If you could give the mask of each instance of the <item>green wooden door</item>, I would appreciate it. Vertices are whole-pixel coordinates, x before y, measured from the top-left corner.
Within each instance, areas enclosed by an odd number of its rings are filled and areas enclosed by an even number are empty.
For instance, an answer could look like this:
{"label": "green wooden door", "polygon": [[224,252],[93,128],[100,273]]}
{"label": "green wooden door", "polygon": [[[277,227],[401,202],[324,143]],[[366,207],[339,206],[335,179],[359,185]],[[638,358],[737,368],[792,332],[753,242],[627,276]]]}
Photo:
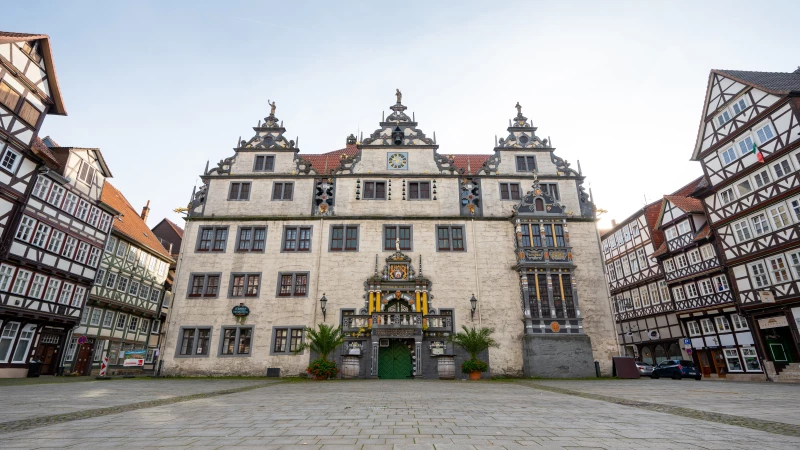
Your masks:
{"label": "green wooden door", "polygon": [[391,340],[389,347],[381,347],[379,350],[379,378],[384,379],[406,379],[412,375],[411,352],[405,343],[401,341]]}

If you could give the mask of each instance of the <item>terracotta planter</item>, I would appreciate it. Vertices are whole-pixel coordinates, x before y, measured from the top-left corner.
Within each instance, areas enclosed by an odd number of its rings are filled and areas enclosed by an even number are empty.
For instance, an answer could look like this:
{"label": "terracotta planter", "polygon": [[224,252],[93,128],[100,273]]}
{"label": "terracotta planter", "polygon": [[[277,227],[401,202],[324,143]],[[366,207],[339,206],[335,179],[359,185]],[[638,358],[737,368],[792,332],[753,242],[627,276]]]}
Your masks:
{"label": "terracotta planter", "polygon": [[469,379],[473,381],[476,381],[481,379],[481,375],[483,374],[479,371],[474,371],[469,373]]}

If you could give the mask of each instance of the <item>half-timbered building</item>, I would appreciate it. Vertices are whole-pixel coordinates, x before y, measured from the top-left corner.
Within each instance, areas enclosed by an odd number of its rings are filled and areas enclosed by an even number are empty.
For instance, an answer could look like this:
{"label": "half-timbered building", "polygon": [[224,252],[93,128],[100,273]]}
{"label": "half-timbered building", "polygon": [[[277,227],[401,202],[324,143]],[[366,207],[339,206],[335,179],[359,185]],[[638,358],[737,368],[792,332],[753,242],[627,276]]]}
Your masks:
{"label": "half-timbered building", "polygon": [[692,159],[701,163],[709,184],[698,196],[702,198],[709,222],[717,236],[719,254],[728,268],[737,304],[748,321],[748,327],[755,332],[757,350],[764,359],[763,366],[772,379],[800,379],[800,341],[798,329],[800,314],[800,150],[800,70],[790,73],[714,70],[710,73],[698,136]]}
{"label": "half-timbered building", "polygon": [[154,370],[154,358],[159,341],[167,270],[173,261],[167,251],[147,226],[143,219],[114,186],[106,181],[101,198],[102,205],[117,212],[110,235],[103,248],[100,266],[79,324],[73,331],[70,337],[64,364],[68,371],[86,375],[98,372],[104,357],[108,357],[107,375],[137,373]]}
{"label": "half-timbered building", "polygon": [[492,375],[593,376],[595,359],[604,373],[610,373],[615,348],[608,295],[595,287],[604,280],[593,205],[583,187],[584,175],[554,153],[552,142],[538,137],[533,123],[518,110],[509,125],[507,137],[496,141],[491,155],[441,154],[435,137],[426,136],[403,104],[398,100],[373,134],[360,139],[350,134],[343,149],[321,154],[302,154],[273,111],[255,129],[251,140],[237,140],[234,154],[204,172],[202,187],[192,195],[180,257],[164,355],[165,374],[304,374],[311,355],[294,352],[305,339],[305,329],[321,323],[342,325],[347,343],[334,355],[348,376],[395,378],[439,376],[437,357],[459,366],[465,355],[448,343],[448,336],[463,326],[491,326],[500,345],[484,354]]}
{"label": "half-timbered building", "polygon": [[[683,346],[705,377],[724,378],[735,380],[763,380],[763,373],[757,355],[752,334],[744,317],[738,314],[726,269],[718,255],[715,240],[700,200],[689,196],[672,195],[662,198],[656,228],[664,234],[664,241],[654,254],[663,269],[667,285],[674,300],[675,309],[686,337],[691,341]],[[703,178],[698,185],[699,190],[707,183]]]}
{"label": "half-timbered building", "polygon": [[27,375],[30,360],[42,361],[41,373],[55,373],[62,355],[68,330],[78,323],[87,292],[94,276],[111,217],[99,204],[99,193],[105,178],[111,175],[97,149],[63,148],[46,139],[50,146],[37,137],[46,115],[66,115],[58,85],[48,36],[42,35],[0,32],[0,377],[18,377]]}

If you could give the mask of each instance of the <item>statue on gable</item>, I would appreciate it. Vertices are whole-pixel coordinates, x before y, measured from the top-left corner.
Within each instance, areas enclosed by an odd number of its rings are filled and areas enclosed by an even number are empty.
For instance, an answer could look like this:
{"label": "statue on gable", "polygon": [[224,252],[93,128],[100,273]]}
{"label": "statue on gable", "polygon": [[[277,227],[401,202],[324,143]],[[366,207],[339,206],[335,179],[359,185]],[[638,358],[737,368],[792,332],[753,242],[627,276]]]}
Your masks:
{"label": "statue on gable", "polygon": [[518,112],[518,116],[520,116],[522,115],[521,110],[521,106],[519,102],[517,102],[515,106]]}
{"label": "statue on gable", "polygon": [[268,104],[269,104],[271,108],[270,113],[271,117],[275,115],[276,108],[276,104],[275,102],[271,102],[268,98]]}
{"label": "statue on gable", "polygon": [[396,89],[396,92],[397,104],[401,104],[402,96],[402,92],[398,89]]}

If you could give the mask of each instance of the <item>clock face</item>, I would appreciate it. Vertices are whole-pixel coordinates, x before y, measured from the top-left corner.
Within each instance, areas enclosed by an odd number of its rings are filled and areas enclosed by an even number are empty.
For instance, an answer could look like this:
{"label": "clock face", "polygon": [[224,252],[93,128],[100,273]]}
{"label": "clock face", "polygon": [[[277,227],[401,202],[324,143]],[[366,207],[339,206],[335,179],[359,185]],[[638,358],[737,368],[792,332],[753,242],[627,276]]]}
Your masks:
{"label": "clock face", "polygon": [[388,155],[388,169],[407,169],[408,158],[407,153],[392,153]]}

